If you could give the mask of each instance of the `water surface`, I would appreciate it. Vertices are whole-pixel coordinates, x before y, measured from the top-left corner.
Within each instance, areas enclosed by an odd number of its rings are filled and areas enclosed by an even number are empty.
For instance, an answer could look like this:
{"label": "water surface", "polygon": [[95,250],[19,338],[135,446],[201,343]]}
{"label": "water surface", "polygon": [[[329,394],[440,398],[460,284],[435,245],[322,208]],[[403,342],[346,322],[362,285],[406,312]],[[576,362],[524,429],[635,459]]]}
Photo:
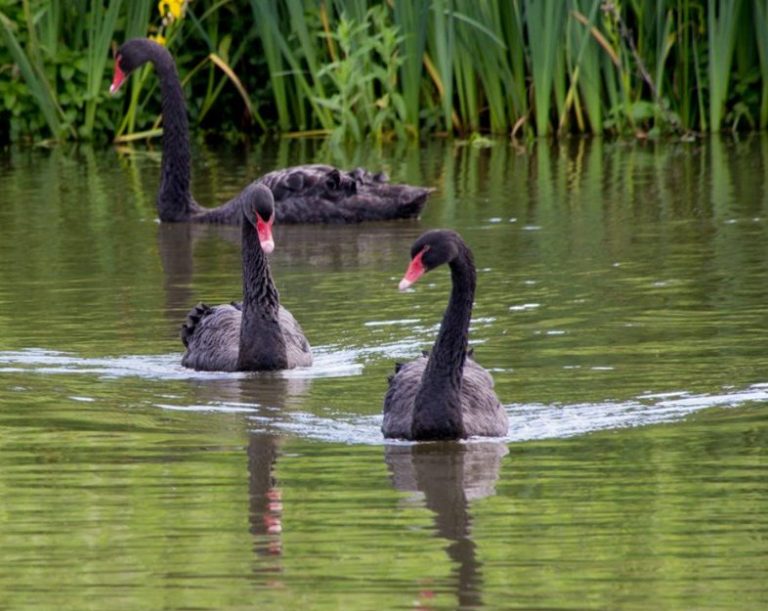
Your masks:
{"label": "water surface", "polygon": [[[383,168],[396,180],[437,187],[421,220],[346,227],[277,227],[272,269],[283,301],[301,323],[317,355],[312,368],[269,374],[200,373],[181,368],[178,332],[186,311],[199,301],[216,304],[237,298],[240,287],[239,229],[157,224],[153,209],[160,161],[156,150],[12,149],[0,155],[0,545],[0,608],[298,608],[757,608],[768,603],[768,486],[767,469],[768,339],[768,139],[645,144],[581,140],[524,150],[502,140],[485,149],[442,140],[418,147],[343,152],[314,141],[262,143],[245,150],[196,150],[193,192],[202,203],[221,202],[235,194],[249,178],[278,167],[309,161]],[[506,439],[449,444],[384,443],[379,430],[381,403],[394,362],[414,357],[433,341],[450,286],[447,270],[436,270],[405,295],[396,291],[414,238],[433,226],[458,229],[474,250],[479,276],[471,338],[478,360],[492,371],[511,423]]]}

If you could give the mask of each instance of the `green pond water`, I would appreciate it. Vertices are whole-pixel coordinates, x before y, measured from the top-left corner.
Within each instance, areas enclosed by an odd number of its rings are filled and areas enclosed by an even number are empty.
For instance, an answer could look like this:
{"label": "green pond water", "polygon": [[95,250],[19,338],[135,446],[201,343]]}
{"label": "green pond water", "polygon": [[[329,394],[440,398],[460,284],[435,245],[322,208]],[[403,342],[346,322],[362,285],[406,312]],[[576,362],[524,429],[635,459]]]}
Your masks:
{"label": "green pond water", "polygon": [[[768,144],[767,138],[656,144],[578,140],[520,150],[504,140],[484,149],[441,140],[417,147],[341,152],[315,141],[265,143],[245,150],[195,150],[192,191],[201,203],[218,203],[237,193],[248,180],[277,167],[314,161],[386,170],[394,180],[437,187],[421,220],[347,227],[277,226],[271,267],[283,301],[299,321],[316,352],[315,366],[277,374],[199,373],[181,368],[180,324],[195,302],[228,303],[240,293],[239,229],[157,224],[153,205],[160,167],[158,149],[13,149],[0,152],[0,609],[452,609],[456,608],[627,609],[756,609],[768,606]],[[404,295],[395,288],[408,263],[410,244],[424,230],[437,227],[457,228],[473,249],[479,272],[471,339],[478,361],[491,371],[511,421],[507,438],[446,444],[385,443],[378,428],[388,373],[432,344],[450,287],[450,273],[437,269]]]}

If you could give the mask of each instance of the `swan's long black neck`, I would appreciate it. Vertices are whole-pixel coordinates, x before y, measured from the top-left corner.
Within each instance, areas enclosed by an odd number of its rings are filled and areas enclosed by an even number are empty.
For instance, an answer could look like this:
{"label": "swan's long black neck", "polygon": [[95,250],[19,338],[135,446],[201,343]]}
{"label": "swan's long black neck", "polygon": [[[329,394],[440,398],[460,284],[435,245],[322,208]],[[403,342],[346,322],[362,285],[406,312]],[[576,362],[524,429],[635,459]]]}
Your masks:
{"label": "swan's long black neck", "polygon": [[413,434],[416,439],[452,439],[464,437],[464,431],[460,395],[463,371],[468,345],[468,334],[476,282],[476,274],[471,253],[465,245],[460,244],[459,253],[450,263],[453,287],[438,336],[429,357],[415,401],[413,420]]}
{"label": "swan's long black neck", "polygon": [[191,158],[188,123],[185,99],[173,58],[165,49],[159,49],[152,54],[151,60],[160,80],[162,103],[163,129],[163,148],[160,186],[157,199],[159,219],[164,222],[174,222],[187,220],[194,206],[190,192],[190,162]]}
{"label": "swan's long black neck", "polygon": [[242,370],[273,370],[287,368],[287,355],[285,341],[279,323],[279,294],[272,279],[267,258],[259,243],[257,231],[252,224],[244,220],[242,224],[243,297],[238,366]]}

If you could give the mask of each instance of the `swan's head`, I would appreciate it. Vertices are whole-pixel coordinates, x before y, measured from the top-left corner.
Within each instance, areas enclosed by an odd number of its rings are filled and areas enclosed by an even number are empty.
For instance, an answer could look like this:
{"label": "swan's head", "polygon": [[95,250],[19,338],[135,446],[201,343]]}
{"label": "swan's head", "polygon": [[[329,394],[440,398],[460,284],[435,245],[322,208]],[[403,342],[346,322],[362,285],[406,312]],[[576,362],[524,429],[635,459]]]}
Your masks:
{"label": "swan's head", "polygon": [[250,223],[257,231],[262,250],[269,255],[274,249],[274,242],[272,234],[272,226],[275,220],[274,203],[274,197],[271,190],[262,184],[252,183],[243,191],[243,209],[245,217],[245,222]]}
{"label": "swan's head", "polygon": [[117,92],[132,71],[154,58],[164,55],[170,56],[169,52],[164,47],[149,39],[145,38],[135,38],[127,41],[119,47],[115,55],[115,59],[113,80],[110,87],[110,93],[113,94]]}
{"label": "swan's head", "polygon": [[399,284],[399,290],[403,291],[408,288],[414,283],[425,273],[445,263],[449,263],[456,257],[463,242],[458,233],[450,230],[431,230],[421,235],[413,244],[411,250],[411,261],[402,280]]}

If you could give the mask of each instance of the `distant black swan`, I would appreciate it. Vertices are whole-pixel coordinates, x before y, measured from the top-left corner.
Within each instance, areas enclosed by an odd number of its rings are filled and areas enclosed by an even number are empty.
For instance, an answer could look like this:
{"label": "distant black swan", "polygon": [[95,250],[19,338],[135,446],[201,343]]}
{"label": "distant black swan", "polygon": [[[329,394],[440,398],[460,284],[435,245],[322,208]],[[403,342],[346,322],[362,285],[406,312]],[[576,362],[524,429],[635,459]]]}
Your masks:
{"label": "distant black swan", "polygon": [[[385,173],[374,174],[361,168],[346,172],[328,165],[304,165],[273,171],[258,179],[273,191],[276,203],[276,216],[279,223],[349,223],[418,217],[432,189],[389,183]],[[109,92],[115,93],[131,72],[148,61],[153,63],[161,83],[163,127],[163,148],[161,182],[157,200],[158,217],[164,222],[239,223],[242,216],[236,198],[216,208],[208,209],[198,204],[190,195],[190,147],[187,115],[184,95],[173,58],[166,48],[148,39],[139,38],[126,41],[116,52],[114,76]]]}
{"label": "distant black swan", "polygon": [[472,436],[505,436],[508,429],[507,414],[494,393],[492,376],[473,360],[471,351],[467,352],[469,327],[476,283],[476,274],[471,251],[458,234],[448,230],[433,230],[425,233],[412,245],[411,262],[399,286],[400,290],[406,289],[425,273],[444,263],[450,266],[453,284],[450,299],[442,321],[438,336],[431,352],[407,364],[397,365],[395,374],[390,377],[388,390],[384,402],[384,415],[382,429],[385,437],[415,440],[438,440],[466,438]]}
{"label": "distant black swan", "polygon": [[274,247],[271,228],[274,221],[274,201],[271,191],[261,184],[252,183],[233,201],[243,217],[242,227],[243,302],[211,307],[200,303],[188,313],[186,323],[182,326],[181,337],[186,349],[181,365],[199,370],[230,371],[277,370],[311,365],[312,357],[310,347],[297,321],[279,302],[279,294],[273,282],[265,253],[270,253]]}

